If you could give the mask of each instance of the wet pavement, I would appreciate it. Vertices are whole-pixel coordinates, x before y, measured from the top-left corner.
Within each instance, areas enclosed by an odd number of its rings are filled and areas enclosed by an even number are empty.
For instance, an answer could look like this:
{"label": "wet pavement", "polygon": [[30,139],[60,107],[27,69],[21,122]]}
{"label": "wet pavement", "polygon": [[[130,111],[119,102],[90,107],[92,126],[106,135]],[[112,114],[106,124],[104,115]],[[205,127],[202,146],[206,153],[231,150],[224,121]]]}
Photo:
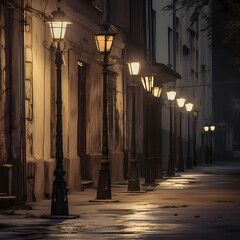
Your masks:
{"label": "wet pavement", "polygon": [[168,178],[158,181],[159,185],[155,187],[141,187],[148,192],[139,194],[123,192],[127,190],[127,182],[123,183],[112,183],[112,198],[120,201],[116,203],[104,203],[88,202],[96,197],[96,190],[92,189],[87,189],[83,192],[70,193],[69,198],[69,214],[79,214],[81,218],[65,220],[43,219],[40,215],[49,214],[51,204],[50,200],[46,200],[36,203],[29,204],[23,208],[14,208],[0,211],[0,239],[79,239],[144,239],[148,240],[155,239],[173,240],[177,239],[192,240],[200,240],[223,239],[240,240],[240,162],[226,162],[224,163],[217,163],[212,166],[207,166],[197,167],[189,171],[182,173],[176,173],[176,177],[172,178]]}

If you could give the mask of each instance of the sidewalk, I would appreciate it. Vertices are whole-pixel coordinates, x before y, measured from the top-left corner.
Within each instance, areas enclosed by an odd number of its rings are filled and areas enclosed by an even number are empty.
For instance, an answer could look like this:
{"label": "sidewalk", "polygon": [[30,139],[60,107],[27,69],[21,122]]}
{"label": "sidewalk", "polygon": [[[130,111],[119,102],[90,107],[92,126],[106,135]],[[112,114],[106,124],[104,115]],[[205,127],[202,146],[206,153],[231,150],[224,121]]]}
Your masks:
{"label": "sidewalk", "polygon": [[70,220],[55,220],[43,219],[39,216],[50,213],[51,201],[45,200],[41,202],[28,204],[25,208],[16,210],[11,209],[0,212],[0,239],[104,239],[167,239],[201,240],[222,239],[240,240],[240,190],[239,186],[240,180],[240,162],[231,162],[229,163],[216,163],[212,166],[197,167],[189,171],[182,173],[176,173],[176,177],[172,178],[166,178],[160,181],[158,187],[141,187],[148,192],[137,194],[124,193],[127,189],[127,183],[112,183],[112,199],[119,200],[119,203],[91,203],[88,201],[96,198],[96,190],[92,189],[87,189],[83,192],[77,192],[69,194],[69,214],[78,214],[81,218]]}

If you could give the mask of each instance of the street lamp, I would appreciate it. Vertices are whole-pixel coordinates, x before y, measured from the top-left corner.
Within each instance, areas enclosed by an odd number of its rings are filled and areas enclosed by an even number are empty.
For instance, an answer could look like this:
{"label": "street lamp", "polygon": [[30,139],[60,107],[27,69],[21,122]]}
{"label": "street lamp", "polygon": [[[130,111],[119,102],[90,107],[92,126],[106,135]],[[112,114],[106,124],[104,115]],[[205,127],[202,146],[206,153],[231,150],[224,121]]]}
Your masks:
{"label": "street lamp", "polygon": [[132,79],[131,85],[132,89],[132,128],[131,155],[130,168],[128,182],[128,191],[140,191],[140,187],[138,170],[136,156],[136,148],[135,129],[135,106],[136,86],[136,78],[135,78],[139,73],[140,67],[140,63],[138,62],[130,62],[128,63],[129,73]]}
{"label": "street lamp", "polygon": [[[161,144],[161,135],[158,123],[158,117],[160,112],[161,114],[161,107],[159,110],[159,106],[158,103],[160,102],[161,105],[161,101],[159,101],[162,91],[162,87],[160,86],[154,86],[152,90],[152,95],[157,99],[155,107],[154,112],[155,115],[153,116],[156,120],[155,122],[156,130],[154,130],[154,134],[155,138],[153,142],[155,154],[156,163],[155,168],[156,169],[155,174],[155,178],[162,178],[163,176],[162,167],[161,150],[161,146],[158,146],[158,144]],[[161,120],[160,118],[160,122],[161,124]],[[156,108],[157,106],[157,110]]]}
{"label": "street lamp", "polygon": [[149,136],[148,127],[149,121],[148,123],[149,113],[149,99],[152,95],[152,92],[154,84],[154,80],[155,74],[147,74],[141,77],[142,84],[146,93],[147,93],[147,105],[146,124],[146,157],[145,155],[146,168],[145,185],[155,185],[155,174],[154,161],[151,155],[151,157],[150,158],[149,149]]}
{"label": "street lamp", "polygon": [[204,131],[207,132],[209,131],[209,126],[205,125],[204,127]]}
{"label": "street lamp", "polygon": [[102,70],[103,78],[103,118],[102,123],[103,121],[102,134],[102,154],[101,167],[100,171],[97,192],[97,199],[111,199],[111,179],[109,166],[110,162],[108,158],[109,151],[108,146],[108,127],[107,104],[107,77],[108,73],[107,69],[108,63],[108,56],[112,48],[115,37],[115,34],[109,32],[108,27],[109,29],[109,24],[105,23],[101,25],[101,31],[95,35],[95,40],[97,48],[100,54],[104,55],[103,72]]}
{"label": "street lamp", "polygon": [[190,112],[191,112],[193,108],[193,104],[192,103],[189,103],[185,104],[186,109],[188,113],[188,141],[187,156],[187,163],[186,165],[187,169],[191,169],[192,167],[192,162],[190,152]]}
{"label": "street lamp", "polygon": [[209,148],[208,139],[209,141],[208,133],[210,129],[211,128],[207,125],[209,124],[205,124],[203,128],[204,128],[205,134],[205,163],[208,163],[209,161]]}
{"label": "street lamp", "polygon": [[213,163],[213,142],[212,144],[213,138],[213,134],[215,130],[215,126],[213,125],[211,125],[210,128],[210,163]]}
{"label": "street lamp", "polygon": [[182,113],[181,108],[183,108],[186,100],[185,98],[180,98],[176,99],[177,101],[178,106],[180,109],[179,113],[180,115],[180,135],[179,152],[179,156],[178,171],[180,172],[184,171],[184,163],[182,149]]}
{"label": "street lamp", "polygon": [[210,125],[210,129],[213,133],[215,130],[215,126],[213,124],[211,127]]}
{"label": "street lamp", "polygon": [[168,176],[174,176],[175,174],[175,165],[173,155],[172,136],[172,112],[173,112],[172,110],[174,102],[176,95],[176,91],[172,88],[167,91],[167,97],[170,102],[170,128],[169,145],[169,154],[168,169],[168,173],[167,171]]}
{"label": "street lamp", "polygon": [[196,123],[198,115],[198,111],[195,109],[192,111],[194,123],[193,132],[193,165],[196,166],[197,166],[197,162],[196,147]]}
{"label": "street lamp", "polygon": [[[67,195],[66,182],[64,179],[65,172],[63,168],[63,146],[62,123],[62,86],[61,69],[63,62],[62,55],[66,45],[63,41],[66,31],[67,25],[72,23],[67,19],[65,14],[58,5],[57,10],[52,12],[52,18],[48,22],[50,29],[51,34],[53,41],[49,50],[54,52],[56,58],[55,62],[57,69],[57,115],[56,138],[56,168],[54,172],[55,178],[53,182],[53,189],[51,207],[51,215],[44,217],[59,218],[74,218],[79,216],[68,214],[68,202]],[[62,50],[59,42],[63,42],[65,46]],[[61,5],[61,1],[59,0],[57,6],[60,2]],[[55,45],[56,42],[56,48]]]}
{"label": "street lamp", "polygon": [[161,98],[160,97],[162,91],[162,88],[160,87],[155,86],[152,91],[153,96],[157,98]]}

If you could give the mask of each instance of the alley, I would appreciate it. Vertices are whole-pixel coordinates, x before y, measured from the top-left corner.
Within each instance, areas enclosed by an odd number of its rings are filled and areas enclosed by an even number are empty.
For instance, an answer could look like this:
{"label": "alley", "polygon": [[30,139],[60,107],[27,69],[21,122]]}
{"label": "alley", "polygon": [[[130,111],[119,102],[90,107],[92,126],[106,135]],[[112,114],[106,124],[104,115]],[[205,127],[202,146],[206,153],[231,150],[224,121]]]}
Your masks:
{"label": "alley", "polygon": [[0,220],[0,239],[108,239],[193,239],[197,240],[226,239],[236,240],[240,239],[240,191],[239,187],[240,173],[240,162],[223,162],[215,163],[214,166],[204,166],[179,174],[172,178],[165,178],[159,182],[157,187],[141,187],[148,192],[138,194],[126,193],[127,182],[112,183],[112,192],[114,200],[120,200],[116,203],[102,203],[88,202],[96,197],[96,190],[92,189],[86,189],[85,191],[73,193],[69,195],[69,210],[70,214],[79,214],[80,218],[72,220],[52,220],[42,219],[41,215],[50,213],[50,200],[46,200],[36,203],[30,203],[23,209],[18,208],[1,211]]}

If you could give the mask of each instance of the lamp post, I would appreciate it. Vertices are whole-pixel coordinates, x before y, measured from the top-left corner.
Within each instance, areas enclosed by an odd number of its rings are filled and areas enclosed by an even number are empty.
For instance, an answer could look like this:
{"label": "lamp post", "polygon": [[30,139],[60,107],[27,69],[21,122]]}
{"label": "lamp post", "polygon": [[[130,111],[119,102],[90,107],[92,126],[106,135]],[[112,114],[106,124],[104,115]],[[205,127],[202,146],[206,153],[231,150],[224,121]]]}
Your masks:
{"label": "lamp post", "polygon": [[205,163],[208,163],[209,161],[209,149],[208,144],[209,146],[208,141],[208,133],[210,128],[209,128],[208,124],[205,124],[204,128],[203,126],[205,133]]}
{"label": "lamp post", "polygon": [[135,129],[135,106],[136,86],[136,78],[135,78],[139,73],[140,67],[140,63],[138,62],[130,62],[129,64],[128,62],[129,73],[132,78],[131,84],[132,90],[132,130],[131,149],[131,154],[130,169],[128,181],[128,191],[140,191],[140,187],[138,170],[136,156],[136,148]]}
{"label": "lamp post", "polygon": [[148,128],[149,122],[148,123],[149,113],[149,99],[152,95],[152,91],[154,84],[154,74],[148,74],[150,75],[145,75],[141,77],[141,79],[144,89],[147,94],[147,102],[146,127],[146,154],[145,158],[146,164],[146,168],[145,185],[155,185],[155,175],[153,159],[154,158],[150,157],[149,150],[149,132]]}
{"label": "lamp post", "polygon": [[188,141],[187,156],[187,162],[186,167],[187,169],[191,169],[192,167],[192,163],[190,151],[190,112],[191,112],[193,108],[193,104],[192,103],[189,103],[185,104],[186,109],[188,113]]}
{"label": "lamp post", "polygon": [[184,170],[184,163],[182,149],[182,114],[181,110],[184,106],[186,99],[184,98],[180,98],[176,99],[177,101],[178,107],[180,108],[179,112],[180,116],[180,133],[179,140],[180,138],[179,147],[179,155],[178,170],[179,172],[183,172]]}
{"label": "lamp post", "polygon": [[213,125],[211,125],[210,128],[210,163],[213,163],[213,142],[212,144],[213,138],[213,134],[215,130],[215,126]]}
{"label": "lamp post", "polygon": [[173,156],[173,152],[172,131],[172,120],[173,106],[176,95],[176,91],[172,88],[167,91],[167,97],[170,103],[170,128],[169,145],[169,157],[168,166],[168,170],[167,172],[168,176],[174,176],[175,174],[175,165]]}
{"label": "lamp post", "polygon": [[[72,23],[66,19],[65,13],[61,10],[61,7],[57,7],[57,11],[52,12],[52,18],[48,22],[50,29],[53,42],[50,50],[54,51],[56,58],[55,62],[57,69],[57,115],[56,138],[56,168],[54,172],[55,178],[53,182],[53,189],[51,207],[51,217],[66,218],[70,218],[79,217],[75,215],[69,216],[68,211],[68,202],[67,195],[66,182],[64,179],[65,172],[63,168],[63,147],[62,124],[62,86],[61,69],[63,62],[62,56],[64,49],[61,49],[60,44],[62,41],[66,47],[65,42],[63,42],[66,30],[68,24]],[[55,42],[57,47],[53,47]],[[62,2],[58,1],[58,4]]]}
{"label": "lamp post", "polygon": [[115,36],[116,35],[108,31],[108,27],[109,29],[109,24],[105,23],[101,25],[101,31],[95,35],[95,40],[97,48],[100,54],[104,55],[103,72],[102,70],[103,78],[103,113],[102,118],[103,116],[102,122],[103,126],[102,127],[102,152],[101,167],[100,171],[97,192],[97,199],[111,199],[111,178],[109,166],[110,163],[108,157],[109,152],[108,145],[108,127],[107,104],[107,80],[108,72],[107,68],[108,64],[108,56],[112,48]]}
{"label": "lamp post", "polygon": [[193,165],[196,166],[197,166],[197,160],[196,145],[196,123],[198,115],[198,111],[195,109],[192,111],[194,123],[193,130]]}
{"label": "lamp post", "polygon": [[[162,166],[161,153],[161,146],[157,146],[160,145],[161,141],[161,135],[160,131],[161,131],[158,126],[158,121],[156,121],[156,127],[155,134],[156,138],[155,138],[154,142],[156,157],[156,165],[155,178],[163,178]],[[162,91],[162,87],[158,86],[155,86],[152,91],[152,94],[157,100],[159,100]],[[157,111],[155,107],[155,109],[154,113],[158,116],[159,112],[159,105],[157,105]],[[156,120],[158,120],[159,119],[157,116]],[[160,118],[160,123],[161,123],[161,119]],[[161,110],[160,108],[160,112],[161,114]],[[160,103],[161,105],[161,102]]]}

